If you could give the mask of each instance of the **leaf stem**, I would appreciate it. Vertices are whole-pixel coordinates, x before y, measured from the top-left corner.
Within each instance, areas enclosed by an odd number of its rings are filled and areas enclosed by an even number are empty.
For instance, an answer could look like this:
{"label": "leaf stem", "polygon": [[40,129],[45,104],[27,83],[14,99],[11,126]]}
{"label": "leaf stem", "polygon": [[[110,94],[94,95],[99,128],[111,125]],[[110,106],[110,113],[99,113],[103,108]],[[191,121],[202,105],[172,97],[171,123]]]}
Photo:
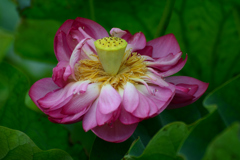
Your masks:
{"label": "leaf stem", "polygon": [[94,6],[94,2],[93,1],[95,0],[89,0],[89,6],[90,16],[91,20],[96,21],[95,18]]}
{"label": "leaf stem", "polygon": [[238,11],[236,7],[233,7],[233,10],[232,10],[235,22],[238,34],[238,35],[240,39],[240,19]]}
{"label": "leaf stem", "polygon": [[175,2],[175,0],[167,0],[162,16],[158,26],[157,29],[155,36],[155,38],[159,37],[163,35],[164,35],[165,32],[169,23],[171,17]]}

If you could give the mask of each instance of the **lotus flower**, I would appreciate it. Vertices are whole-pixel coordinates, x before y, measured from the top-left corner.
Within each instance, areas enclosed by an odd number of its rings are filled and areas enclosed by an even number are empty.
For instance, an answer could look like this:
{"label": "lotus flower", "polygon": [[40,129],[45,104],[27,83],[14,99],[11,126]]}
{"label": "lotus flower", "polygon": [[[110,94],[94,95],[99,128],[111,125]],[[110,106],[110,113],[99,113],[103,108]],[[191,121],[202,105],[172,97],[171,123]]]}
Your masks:
{"label": "lotus flower", "polygon": [[48,116],[49,120],[55,123],[67,124],[82,121],[83,130],[87,131],[92,130],[99,137],[110,142],[122,142],[129,138],[133,133],[140,121],[156,116],[164,110],[186,106],[194,102],[206,91],[208,84],[190,77],[178,76],[169,77],[182,69],[186,62],[187,56],[184,61],[177,41],[173,34],[169,34],[147,42],[144,34],[140,32],[133,35],[128,31],[117,28],[112,28],[109,36],[106,30],[102,26],[91,20],[83,18],[77,18],[74,20],[67,20],[59,29],[56,34],[54,41],[54,49],[58,64],[53,70],[52,78],[45,78],[38,81],[31,87],[29,94],[34,103]]}

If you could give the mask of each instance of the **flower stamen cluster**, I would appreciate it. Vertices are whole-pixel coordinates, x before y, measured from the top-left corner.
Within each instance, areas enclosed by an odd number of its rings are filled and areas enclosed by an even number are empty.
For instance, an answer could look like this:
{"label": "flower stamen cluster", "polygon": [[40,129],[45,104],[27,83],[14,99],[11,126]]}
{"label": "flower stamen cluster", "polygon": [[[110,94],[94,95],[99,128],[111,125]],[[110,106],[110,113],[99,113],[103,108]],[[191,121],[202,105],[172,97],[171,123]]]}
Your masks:
{"label": "flower stamen cluster", "polygon": [[109,84],[114,88],[117,90],[121,88],[122,89],[124,89],[125,83],[130,82],[134,84],[138,84],[138,82],[134,80],[146,75],[147,69],[145,62],[145,58],[144,58],[136,52],[132,53],[130,51],[126,51],[118,73],[116,75],[112,75],[104,71],[101,62],[100,62],[97,55],[93,55],[99,60],[95,60],[86,59],[80,60],[76,66],[75,76],[78,81],[83,81],[88,80],[92,83],[101,83],[101,87],[107,84]]}

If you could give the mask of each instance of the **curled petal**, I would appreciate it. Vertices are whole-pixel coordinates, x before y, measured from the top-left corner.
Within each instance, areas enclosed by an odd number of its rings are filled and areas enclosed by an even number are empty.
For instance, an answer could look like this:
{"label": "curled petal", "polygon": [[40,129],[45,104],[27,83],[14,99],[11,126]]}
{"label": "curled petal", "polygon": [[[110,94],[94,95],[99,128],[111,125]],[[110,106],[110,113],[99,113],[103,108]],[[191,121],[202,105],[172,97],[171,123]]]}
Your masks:
{"label": "curled petal", "polygon": [[78,122],[82,120],[82,116],[88,111],[89,107],[86,107],[85,109],[78,113],[77,114],[69,115],[66,117],[62,118],[61,123],[64,124],[69,124]]}
{"label": "curled petal", "polygon": [[113,122],[110,124],[106,124],[102,126],[98,126],[92,129],[93,132],[99,137],[106,141],[118,143],[122,142],[129,138],[132,135],[136,128],[138,124],[137,123],[129,125],[122,124],[118,119],[117,121]]}
{"label": "curled petal", "polygon": [[69,115],[78,113],[84,110],[98,97],[99,93],[99,88],[98,84],[94,83],[87,85],[87,91],[82,94],[75,94],[73,98],[63,107],[61,113]]}
{"label": "curled petal", "polygon": [[67,81],[68,77],[72,74],[71,69],[68,62],[66,61],[60,61],[57,65],[53,70],[53,73],[52,78],[55,83],[60,87],[64,87],[67,83]]}
{"label": "curled petal", "polygon": [[168,70],[164,71],[159,71],[159,70],[155,68],[155,69],[148,67],[148,70],[153,73],[161,77],[167,77],[174,74],[178,72],[183,68],[186,63],[188,55],[187,57],[187,54],[185,60],[182,59],[182,58],[178,61],[176,65],[170,67]]}
{"label": "curled petal", "polygon": [[[185,88],[183,89],[188,91],[183,91],[178,89],[181,87],[177,86],[176,85],[176,90],[174,99],[171,101],[171,104],[175,104],[184,103],[190,101],[194,98],[194,96],[188,93],[190,89]],[[188,86],[191,87],[196,87],[194,88],[198,89],[198,86],[195,85],[193,86]]]}
{"label": "curled petal", "polygon": [[60,108],[55,110],[49,111],[48,110],[47,115],[52,118],[55,119],[61,119],[66,117],[69,115],[65,115],[61,113],[61,110],[63,109]]}
{"label": "curled petal", "polygon": [[175,55],[174,55],[171,53],[169,54],[165,57],[159,58],[153,62],[146,62],[147,66],[148,66],[156,68],[160,70],[165,70],[160,68],[163,68],[167,66],[174,66],[179,60],[181,58],[182,52],[180,52],[178,53]]}
{"label": "curled petal", "polygon": [[81,59],[88,59],[96,61],[98,61],[97,57],[95,56],[93,56],[97,54],[96,51],[94,43],[94,40],[93,39],[89,39],[85,42],[87,43],[84,43],[81,49],[80,58]]}
{"label": "curled petal", "polygon": [[178,43],[174,35],[172,34],[168,34],[161,37],[155,39],[148,42],[147,41],[147,46],[152,46],[153,48],[152,57],[154,58],[158,58],[167,56],[170,52],[171,53],[174,55],[180,52],[180,48]]}
{"label": "curled petal", "polygon": [[141,78],[147,82],[153,84],[158,85],[162,87],[166,87],[170,85],[160,77],[157,75],[150,72],[148,72],[147,71],[146,76],[142,76]]}
{"label": "curled petal", "polygon": [[[71,70],[74,71],[75,66],[77,62],[78,62],[82,59],[88,59],[97,60],[97,58],[93,56],[92,55],[92,54],[96,54],[95,48],[93,43],[94,43],[93,39],[87,38],[85,39],[83,39],[75,48],[72,55],[71,56],[69,64],[71,68]],[[72,76],[75,80],[75,76],[74,72],[72,72]]]}
{"label": "curled petal", "polygon": [[194,102],[198,99],[199,99],[201,95],[205,92],[208,87],[208,83],[205,83],[201,81],[191,77],[181,76],[175,76],[171,77],[167,77],[166,80],[166,81],[175,85],[176,87],[176,93],[172,101],[168,107],[168,109],[170,109],[179,108],[190,104]]}
{"label": "curled petal", "polygon": [[68,124],[73,123],[80,122],[78,121],[82,120],[82,116],[88,111],[89,107],[88,107],[83,110],[75,114],[70,115],[66,115],[61,113],[62,109],[63,108],[60,108],[56,110],[50,111],[46,113],[48,115],[48,119],[54,123]]}
{"label": "curled petal", "polygon": [[30,97],[37,106],[42,110],[42,109],[37,102],[40,98],[44,97],[47,93],[51,92],[57,89],[59,89],[59,86],[56,85],[51,78],[46,78],[42,79],[38,81],[33,84],[29,91],[29,95]]}
{"label": "curled petal", "polygon": [[183,68],[187,61],[188,56],[186,54],[186,58],[184,60],[181,58],[176,65],[172,66],[171,68],[166,71],[160,73],[160,76],[163,77],[167,77],[174,74],[178,72]]}
{"label": "curled petal", "polygon": [[110,31],[110,35],[113,37],[117,37],[121,38],[126,34],[129,32],[122,30],[118,28],[112,28]]}
{"label": "curled petal", "polygon": [[86,86],[90,82],[86,81],[80,81],[78,82],[74,82],[70,83],[63,88],[54,90],[54,91],[48,93],[43,97],[41,98],[37,101],[40,106],[45,109],[50,109],[54,110],[59,108],[61,107],[70,101],[71,98],[68,97],[72,97],[75,93],[83,93],[85,92],[87,87]]}
{"label": "curled petal", "polygon": [[122,30],[118,28],[112,28],[110,31],[111,36],[118,37],[124,39],[128,42],[128,41],[132,36],[130,32],[126,30]]}

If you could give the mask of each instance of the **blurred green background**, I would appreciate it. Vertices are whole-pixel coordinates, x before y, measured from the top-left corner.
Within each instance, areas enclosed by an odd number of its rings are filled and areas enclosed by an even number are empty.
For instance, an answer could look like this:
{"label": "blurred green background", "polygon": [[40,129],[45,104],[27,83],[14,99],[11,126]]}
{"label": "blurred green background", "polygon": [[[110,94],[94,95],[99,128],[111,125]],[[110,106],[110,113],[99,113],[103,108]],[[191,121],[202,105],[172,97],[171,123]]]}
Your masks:
{"label": "blurred green background", "polygon": [[[240,82],[240,0],[130,0],[53,0],[0,0],[0,127],[0,149],[0,159],[105,159],[145,159],[182,160],[211,160],[216,160],[240,159],[240,124],[240,104],[239,100]],[[209,83],[209,87],[206,93],[194,104],[178,109],[165,111],[155,118],[141,122],[131,138],[121,144],[112,144],[95,137],[91,131],[86,133],[82,130],[81,123],[69,125],[54,124],[49,121],[32,102],[27,94],[31,85],[38,80],[45,77],[51,77],[53,68],[57,63],[53,48],[53,41],[55,34],[62,23],[68,19],[75,19],[77,16],[92,19],[101,25],[108,31],[114,27],[129,31],[133,34],[140,31],[144,33],[148,41],[168,33],[173,33],[176,37],[184,54],[188,53],[188,60],[186,65],[177,75],[190,76]]]}

